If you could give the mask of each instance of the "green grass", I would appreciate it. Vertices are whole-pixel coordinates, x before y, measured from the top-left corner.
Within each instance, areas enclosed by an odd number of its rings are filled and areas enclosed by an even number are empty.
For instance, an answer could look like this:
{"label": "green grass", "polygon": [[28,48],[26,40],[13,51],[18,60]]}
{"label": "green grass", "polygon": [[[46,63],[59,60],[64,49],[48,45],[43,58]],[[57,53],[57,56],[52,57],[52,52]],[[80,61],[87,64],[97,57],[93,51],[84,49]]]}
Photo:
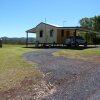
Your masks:
{"label": "green grass", "polygon": [[37,79],[41,77],[42,74],[37,70],[35,62],[34,64],[30,62],[28,62],[23,59],[23,55],[24,53],[36,50],[38,49],[28,48],[21,48],[24,46],[16,45],[4,45],[3,48],[0,48],[0,90],[7,90],[13,87],[15,87],[19,85],[22,80],[24,80],[25,77],[28,77],[33,76],[37,78]]}
{"label": "green grass", "polygon": [[74,50],[68,49],[62,50],[58,52],[53,53],[54,56],[60,56],[73,59],[78,59],[86,61],[95,62],[99,62],[100,60],[100,49],[96,48],[88,48],[90,49],[78,50]]}

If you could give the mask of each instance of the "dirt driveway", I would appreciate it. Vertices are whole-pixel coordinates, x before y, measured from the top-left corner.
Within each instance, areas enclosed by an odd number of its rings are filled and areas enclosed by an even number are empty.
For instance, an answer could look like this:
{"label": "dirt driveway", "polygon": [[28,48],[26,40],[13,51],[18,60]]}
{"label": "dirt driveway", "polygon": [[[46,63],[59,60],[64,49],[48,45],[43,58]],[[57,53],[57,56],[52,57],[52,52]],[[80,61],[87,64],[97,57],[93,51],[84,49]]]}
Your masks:
{"label": "dirt driveway", "polygon": [[52,84],[56,87],[54,92],[50,95],[48,95],[42,98],[39,99],[42,100],[40,99],[45,100],[100,100],[100,66],[99,64],[89,63],[91,62],[86,62],[78,60],[65,58],[60,57],[56,57],[52,56],[52,53],[60,49],[47,49],[45,50],[37,51],[25,54],[24,56],[27,60],[38,63],[38,66],[40,70],[44,73],[46,82]]}

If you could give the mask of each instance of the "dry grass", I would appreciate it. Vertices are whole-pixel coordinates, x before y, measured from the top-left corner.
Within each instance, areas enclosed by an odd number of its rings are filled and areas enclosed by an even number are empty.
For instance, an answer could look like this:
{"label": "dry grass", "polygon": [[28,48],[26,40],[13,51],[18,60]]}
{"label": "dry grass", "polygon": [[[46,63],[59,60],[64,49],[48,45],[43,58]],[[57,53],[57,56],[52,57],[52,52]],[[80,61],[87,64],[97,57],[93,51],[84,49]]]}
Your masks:
{"label": "dry grass", "polygon": [[0,48],[0,91],[8,90],[9,89],[20,85],[20,82],[26,78],[27,77],[29,77],[34,76],[36,80],[37,79],[41,79],[42,75],[42,73],[36,68],[36,64],[34,63],[35,64],[28,62],[27,62],[23,59],[22,54],[23,56],[23,53],[32,51],[35,49],[31,48],[21,48],[24,46],[14,45],[4,45],[4,47],[2,48]]}
{"label": "dry grass", "polygon": [[61,56],[66,58],[75,59],[86,61],[90,62],[99,63],[100,63],[100,49],[98,48],[88,48],[90,49],[78,50],[69,50],[71,49],[62,50],[58,52],[53,53],[54,56]]}

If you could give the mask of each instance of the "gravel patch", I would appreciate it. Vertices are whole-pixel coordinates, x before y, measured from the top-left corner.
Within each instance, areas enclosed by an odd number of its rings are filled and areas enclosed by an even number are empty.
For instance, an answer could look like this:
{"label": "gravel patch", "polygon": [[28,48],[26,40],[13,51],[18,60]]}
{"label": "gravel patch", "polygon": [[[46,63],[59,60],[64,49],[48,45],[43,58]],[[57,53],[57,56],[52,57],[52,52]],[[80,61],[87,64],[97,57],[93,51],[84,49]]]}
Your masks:
{"label": "gravel patch", "polygon": [[40,70],[45,74],[45,78],[46,82],[51,84],[55,85],[56,89],[56,93],[55,91],[52,95],[45,96],[44,98],[41,99],[46,100],[100,100],[100,66],[99,64],[89,63],[91,62],[86,62],[79,60],[71,59],[60,57],[55,57],[51,54],[54,52],[59,50],[61,49],[45,49],[47,50],[36,51],[24,54],[24,58],[29,61],[31,61],[37,63]]}

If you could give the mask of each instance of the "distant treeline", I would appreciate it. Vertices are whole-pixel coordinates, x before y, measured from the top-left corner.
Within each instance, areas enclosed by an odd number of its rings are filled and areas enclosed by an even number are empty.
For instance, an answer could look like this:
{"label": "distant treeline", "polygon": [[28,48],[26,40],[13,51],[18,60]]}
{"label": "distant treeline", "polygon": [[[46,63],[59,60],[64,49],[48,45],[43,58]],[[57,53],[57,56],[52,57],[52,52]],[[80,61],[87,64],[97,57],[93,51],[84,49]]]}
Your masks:
{"label": "distant treeline", "polygon": [[[22,44],[22,45],[26,43],[26,38],[23,37],[19,38],[12,38],[6,37],[2,37],[2,42],[5,44]],[[34,43],[35,42],[35,38],[29,37],[28,40],[28,42]]]}

